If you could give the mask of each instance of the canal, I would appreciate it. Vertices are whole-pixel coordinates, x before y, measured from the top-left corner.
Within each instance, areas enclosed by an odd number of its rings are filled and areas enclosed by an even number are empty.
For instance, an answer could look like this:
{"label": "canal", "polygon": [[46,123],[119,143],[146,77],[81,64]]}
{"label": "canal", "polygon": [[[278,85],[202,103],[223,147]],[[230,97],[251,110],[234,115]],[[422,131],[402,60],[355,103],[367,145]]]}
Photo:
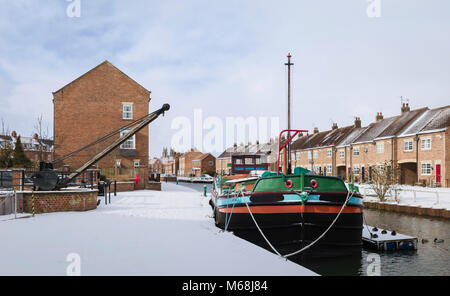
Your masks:
{"label": "canal", "polygon": [[[412,276],[450,276],[450,220],[446,219],[421,216],[416,216],[398,213],[377,210],[365,209],[364,214],[365,224],[389,230],[394,230],[399,233],[417,237],[419,239],[418,250],[405,252],[400,251],[385,253],[387,252],[376,253],[380,255],[381,276],[388,276],[390,275],[395,276],[407,275]],[[300,264],[322,275],[348,275],[363,276],[367,275],[367,270],[372,261],[368,262],[371,257],[372,250],[363,249],[360,256],[353,258],[330,259],[311,262],[303,262]],[[179,185],[195,189],[199,191],[203,191],[203,184],[180,183]],[[439,243],[434,243],[435,238],[445,241]],[[208,194],[211,189],[211,184],[207,184]]]}

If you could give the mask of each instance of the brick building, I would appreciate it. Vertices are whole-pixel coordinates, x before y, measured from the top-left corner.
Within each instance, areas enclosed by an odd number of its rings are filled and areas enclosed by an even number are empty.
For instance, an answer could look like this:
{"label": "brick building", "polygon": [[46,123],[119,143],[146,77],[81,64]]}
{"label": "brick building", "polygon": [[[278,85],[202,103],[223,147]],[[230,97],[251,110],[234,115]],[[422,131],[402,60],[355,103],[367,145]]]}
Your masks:
{"label": "brick building", "polygon": [[450,106],[433,109],[424,108],[411,110],[408,104],[404,104],[401,109],[401,115],[385,118],[382,113],[378,112],[374,122],[365,127],[361,127],[361,120],[357,118],[354,125],[339,129],[335,124],[331,130],[319,133],[316,129],[312,135],[300,137],[291,146],[292,154],[292,166],[302,166],[318,173],[336,175],[345,179],[353,175],[356,181],[370,181],[374,169],[388,163],[400,167],[400,182],[404,184],[412,184],[421,183],[449,187],[449,175],[450,155],[449,145]]}
{"label": "brick building", "polygon": [[199,156],[194,159],[192,159],[192,174],[197,177],[201,176],[204,172],[211,175],[215,175],[216,165],[216,159],[213,155],[209,153],[206,153]]}
{"label": "brick building", "polygon": [[155,173],[159,174],[163,173],[164,167],[164,166],[160,159],[155,157],[149,160],[148,169],[149,173]]}
{"label": "brick building", "polygon": [[266,170],[275,170],[278,144],[277,139],[271,139],[268,143],[260,144],[258,140],[255,144],[248,143],[247,145],[242,144],[240,145],[235,144],[233,147],[228,148],[217,157],[216,162],[216,173],[220,173],[226,175],[247,173],[251,170],[265,169]]}
{"label": "brick building", "polygon": [[203,153],[193,148],[191,151],[185,153],[179,157],[179,168],[177,172],[177,176],[184,176],[188,177],[193,175],[192,164],[192,160],[196,159],[202,156],[204,154]]}
{"label": "brick building", "polygon": [[[60,89],[53,93],[55,157],[60,157],[78,149],[96,140],[110,132],[116,130],[149,113],[150,92],[121,71],[109,62],[105,61]],[[129,169],[140,167],[147,167],[148,161],[149,130],[148,125],[96,164],[99,168],[112,168],[116,166]],[[96,145],[65,160],[63,163],[73,168],[77,168],[104,149],[106,145],[119,137],[118,135],[114,139],[101,145]],[[128,130],[123,129],[121,135]]]}

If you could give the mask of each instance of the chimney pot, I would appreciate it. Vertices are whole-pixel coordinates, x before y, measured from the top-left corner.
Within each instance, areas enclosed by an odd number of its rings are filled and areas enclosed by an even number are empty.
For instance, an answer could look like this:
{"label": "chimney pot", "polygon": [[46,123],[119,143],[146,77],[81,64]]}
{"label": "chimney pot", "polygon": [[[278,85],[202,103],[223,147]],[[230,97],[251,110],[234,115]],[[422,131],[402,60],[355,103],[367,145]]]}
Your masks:
{"label": "chimney pot", "polygon": [[361,128],[361,121],[360,117],[356,117],[354,124],[354,127],[357,128]]}
{"label": "chimney pot", "polygon": [[332,128],[332,130],[338,129],[338,127],[337,123],[333,123]]}
{"label": "chimney pot", "polygon": [[315,127],[314,129],[314,133],[319,133],[319,131],[318,127]]}
{"label": "chimney pot", "polygon": [[16,131],[12,131],[11,135],[14,139],[15,137],[16,139],[17,135]]}

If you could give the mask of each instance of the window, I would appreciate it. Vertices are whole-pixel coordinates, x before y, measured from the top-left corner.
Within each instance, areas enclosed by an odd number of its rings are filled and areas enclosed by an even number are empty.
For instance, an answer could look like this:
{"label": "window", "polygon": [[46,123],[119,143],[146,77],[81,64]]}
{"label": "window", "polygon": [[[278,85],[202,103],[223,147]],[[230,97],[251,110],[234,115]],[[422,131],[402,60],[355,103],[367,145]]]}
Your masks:
{"label": "window", "polygon": [[291,155],[291,160],[295,160],[294,161],[296,160],[295,156],[296,158],[295,152],[292,152]]}
{"label": "window", "polygon": [[314,151],[313,154],[313,158],[318,158],[318,151]]}
{"label": "window", "polygon": [[242,159],[238,158],[239,159],[235,159],[235,164],[241,165],[242,163]]}
{"label": "window", "polygon": [[311,159],[312,157],[312,151],[308,151],[308,159]]}
{"label": "window", "polygon": [[139,168],[140,166],[140,160],[134,160],[134,168]]}
{"label": "window", "polygon": [[360,155],[359,151],[359,147],[354,147],[353,150],[353,155],[355,156],[359,156]]}
{"label": "window", "polygon": [[360,172],[360,170],[359,165],[355,165],[353,170],[354,174],[359,174]]}
{"label": "window", "polygon": [[209,161],[209,166],[213,166],[213,161]]}
{"label": "window", "polygon": [[327,165],[327,173],[331,174],[332,172],[332,165]]}
{"label": "window", "polygon": [[253,158],[245,158],[245,164],[253,164]]}
{"label": "window", "polygon": [[333,150],[329,149],[327,151],[327,157],[330,158],[332,157],[332,151]]}
{"label": "window", "polygon": [[381,142],[377,143],[377,153],[380,154],[384,153],[384,142]]}
{"label": "window", "polygon": [[408,141],[404,141],[404,151],[407,152],[413,151],[413,141],[409,140]]}
{"label": "window", "polygon": [[296,160],[300,160],[300,157],[301,153],[300,152],[296,152]]}
{"label": "window", "polygon": [[133,104],[131,103],[122,103],[123,107],[123,119],[124,119],[128,120],[133,119]]}
{"label": "window", "polygon": [[431,138],[423,138],[425,139],[421,139],[421,149],[424,150],[430,150],[431,148]]}
{"label": "window", "polygon": [[[134,135],[128,139],[120,145],[120,149],[135,149],[135,135]],[[122,136],[129,132],[131,130],[129,129],[125,129],[120,132],[120,136]]]}
{"label": "window", "polygon": [[432,168],[431,163],[421,163],[421,175],[431,175],[432,173]]}
{"label": "window", "polygon": [[345,150],[340,150],[339,153],[339,158],[345,158]]}
{"label": "window", "polygon": [[261,158],[256,158],[255,160],[257,165],[261,164]]}

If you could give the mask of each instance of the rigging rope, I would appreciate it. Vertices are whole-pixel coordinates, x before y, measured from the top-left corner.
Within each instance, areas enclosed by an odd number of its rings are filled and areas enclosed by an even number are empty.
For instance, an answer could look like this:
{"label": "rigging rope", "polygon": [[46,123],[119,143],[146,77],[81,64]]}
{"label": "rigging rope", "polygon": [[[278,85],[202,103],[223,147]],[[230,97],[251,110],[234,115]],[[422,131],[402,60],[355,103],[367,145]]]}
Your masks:
{"label": "rigging rope", "polygon": [[[260,233],[264,239],[274,252],[281,257],[286,259],[291,256],[298,254],[308,249],[317,243],[334,225],[340,216],[342,212],[346,206],[348,201],[352,197],[355,192],[356,191],[351,191],[349,190],[347,194],[346,200],[344,202],[340,210],[335,218],[326,230],[315,240],[308,245],[294,252],[285,255],[281,255],[279,251],[272,245],[261,229],[259,225],[254,217],[252,212],[247,202],[246,202],[244,198],[243,200],[247,208],[252,219]],[[244,197],[244,195],[242,191],[238,192]],[[230,214],[232,215],[234,207],[234,203],[233,206],[232,210]],[[231,221],[231,216],[230,219]]]}
{"label": "rigging rope", "polygon": [[75,151],[69,153],[53,161],[52,163],[57,163],[62,161],[74,155],[75,154],[80,152],[92,146],[104,141],[109,138],[119,133],[124,129],[128,128],[142,122],[144,120],[148,117],[153,115],[158,111],[153,112],[133,121],[128,124],[123,126],[118,129],[111,132],[91,143],[86,145]]}

